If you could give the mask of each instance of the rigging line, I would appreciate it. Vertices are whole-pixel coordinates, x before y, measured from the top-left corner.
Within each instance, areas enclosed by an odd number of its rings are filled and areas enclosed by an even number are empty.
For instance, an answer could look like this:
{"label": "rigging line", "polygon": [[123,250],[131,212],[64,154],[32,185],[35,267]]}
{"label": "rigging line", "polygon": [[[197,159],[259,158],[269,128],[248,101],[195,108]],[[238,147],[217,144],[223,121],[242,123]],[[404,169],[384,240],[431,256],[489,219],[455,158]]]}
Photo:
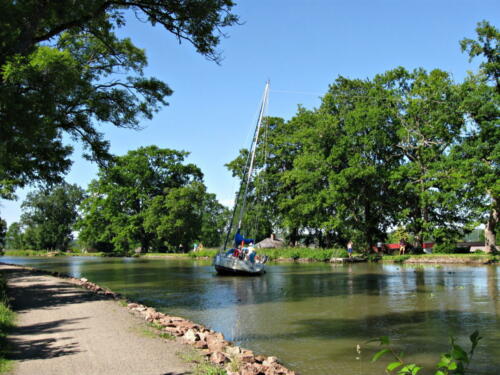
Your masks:
{"label": "rigging line", "polygon": [[241,225],[246,204],[248,189],[250,182],[251,176],[253,169],[253,164],[254,162],[256,149],[258,141],[259,135],[260,130],[267,106],[268,95],[269,91],[269,80],[266,85],[263,97],[263,100],[255,133],[255,138],[252,143],[251,151],[251,155],[252,153],[249,169],[247,175],[247,180],[245,188],[245,192],[243,196],[243,201],[240,213],[238,227],[240,229]]}
{"label": "rigging line", "polygon": [[[235,217],[236,217],[237,208],[243,189],[243,184],[245,180],[246,175],[251,173],[251,165],[254,161],[251,159],[252,153],[252,146],[256,137],[258,138],[259,127],[257,126],[253,132],[252,143],[246,160],[242,177],[242,181],[237,193],[233,208],[228,230],[221,251],[225,251],[233,226]],[[261,105],[259,106],[257,122],[261,121],[262,117],[264,102],[266,101],[267,95],[266,90],[265,90],[261,100]],[[243,206],[240,210],[238,230],[241,226],[242,216],[243,215],[246,198],[248,187],[249,180],[248,178],[245,188],[245,192]],[[265,88],[268,89],[268,83]]]}
{"label": "rigging line", "polygon": [[[237,192],[236,197],[234,204],[230,221],[229,226],[222,249],[223,252],[226,249],[230,234],[231,233],[236,215],[238,203],[243,189],[242,190],[244,180],[249,168],[250,162],[251,153],[250,151],[252,150],[249,150],[245,164],[242,177],[242,182]],[[254,134],[252,138],[252,144],[255,137],[257,131],[257,127],[254,132]],[[240,221],[241,223],[241,218]]]}

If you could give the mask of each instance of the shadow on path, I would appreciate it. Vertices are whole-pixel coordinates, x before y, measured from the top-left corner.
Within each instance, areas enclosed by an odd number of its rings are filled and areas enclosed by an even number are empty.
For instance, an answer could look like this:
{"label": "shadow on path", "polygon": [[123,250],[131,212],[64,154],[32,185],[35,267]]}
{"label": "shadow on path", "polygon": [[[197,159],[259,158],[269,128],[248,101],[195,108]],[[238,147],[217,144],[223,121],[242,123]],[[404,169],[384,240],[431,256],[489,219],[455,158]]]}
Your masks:
{"label": "shadow on path", "polygon": [[[89,317],[81,317],[72,319],[61,319],[14,327],[9,334],[8,342],[10,348],[9,359],[23,361],[37,359],[44,359],[70,355],[80,352],[76,338],[66,335],[70,332],[79,331],[85,328],[70,328]],[[10,269],[3,269],[2,272],[7,279],[10,285],[8,292],[12,308],[17,313],[22,314],[34,309],[48,309],[55,308],[68,304],[80,303],[102,299],[104,298],[67,283],[59,281],[49,285],[44,277],[28,270]]]}
{"label": "shadow on path", "polygon": [[68,304],[76,304],[90,301],[107,300],[108,297],[95,294],[63,281],[58,281],[53,285],[48,285],[44,283],[43,277],[51,277],[44,275],[38,276],[31,271],[23,270],[4,269],[2,272],[11,283],[17,283],[14,287],[10,288],[8,293],[11,300],[11,305],[14,311],[21,312],[32,309],[39,309],[52,308]]}

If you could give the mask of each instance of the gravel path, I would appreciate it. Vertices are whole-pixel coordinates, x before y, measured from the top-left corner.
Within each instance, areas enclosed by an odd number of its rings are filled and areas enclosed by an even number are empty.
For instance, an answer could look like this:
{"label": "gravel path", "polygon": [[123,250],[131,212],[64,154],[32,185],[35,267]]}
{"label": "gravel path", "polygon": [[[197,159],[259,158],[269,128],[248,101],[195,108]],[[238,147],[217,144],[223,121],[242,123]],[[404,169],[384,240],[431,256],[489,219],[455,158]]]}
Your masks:
{"label": "gravel path", "polygon": [[9,338],[15,347],[11,357],[16,360],[12,375],[50,375],[54,374],[91,375],[135,374],[140,375],[190,375],[193,367],[181,360],[177,353],[188,351],[189,347],[175,341],[167,341],[149,334],[145,322],[133,315],[115,301],[106,299],[71,284],[60,278],[38,274],[12,266],[0,265],[0,271],[7,277],[13,309],[17,312],[16,328]]}

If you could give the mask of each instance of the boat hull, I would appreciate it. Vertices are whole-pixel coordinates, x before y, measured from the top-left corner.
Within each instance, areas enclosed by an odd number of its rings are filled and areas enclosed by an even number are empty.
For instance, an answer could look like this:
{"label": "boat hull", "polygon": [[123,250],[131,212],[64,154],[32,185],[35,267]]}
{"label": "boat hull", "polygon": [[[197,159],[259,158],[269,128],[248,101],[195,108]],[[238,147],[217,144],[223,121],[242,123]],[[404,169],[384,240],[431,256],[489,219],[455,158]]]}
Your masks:
{"label": "boat hull", "polygon": [[214,266],[218,274],[223,275],[256,276],[261,275],[265,273],[265,269],[264,264],[258,263],[254,263],[247,260],[242,260],[232,256],[226,256],[223,254],[218,254],[214,259]]}

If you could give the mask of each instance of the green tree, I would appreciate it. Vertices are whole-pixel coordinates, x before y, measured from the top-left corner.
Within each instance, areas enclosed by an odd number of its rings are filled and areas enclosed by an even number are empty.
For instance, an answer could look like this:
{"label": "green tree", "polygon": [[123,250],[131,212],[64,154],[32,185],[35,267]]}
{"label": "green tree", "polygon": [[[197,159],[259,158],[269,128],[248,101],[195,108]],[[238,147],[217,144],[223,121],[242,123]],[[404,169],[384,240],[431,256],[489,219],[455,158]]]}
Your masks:
{"label": "green tree", "polygon": [[89,196],[82,204],[81,209],[84,216],[78,225],[80,231],[79,238],[88,246],[101,250],[127,252],[137,247],[145,252],[153,248],[161,249],[182,244],[187,246],[187,242],[197,237],[187,227],[192,225],[192,230],[199,234],[202,206],[205,190],[200,169],[193,164],[183,164],[187,152],[159,148],[155,146],[149,146],[130,151],[124,156],[117,157],[109,168],[101,168],[97,179],[92,181],[88,188]]}
{"label": "green tree", "polygon": [[0,251],[4,248],[6,243],[7,225],[6,221],[1,218],[0,219]]}
{"label": "green tree", "polygon": [[216,49],[224,28],[237,23],[237,17],[230,12],[234,4],[231,0],[152,0],[130,1],[98,0],[78,1],[72,0],[50,1],[27,0],[19,1],[8,0],[0,2],[0,160],[0,194],[2,198],[12,199],[15,188],[34,182],[58,182],[71,165],[69,157],[73,148],[64,141],[70,139],[82,142],[87,151],[85,157],[104,163],[109,157],[109,145],[98,128],[101,124],[111,124],[118,127],[138,129],[141,117],[151,118],[173,91],[159,79],[144,77],[144,69],[147,64],[146,53],[132,44],[130,38],[120,39],[114,34],[116,29],[126,24],[125,12],[131,12],[153,25],[159,25],[174,35],[179,41],[188,41],[202,54],[215,61],[221,59]]}
{"label": "green tree", "polygon": [[468,116],[469,122],[467,131],[463,137],[463,141],[453,150],[456,163],[460,166],[463,182],[469,193],[469,199],[473,199],[474,207],[482,216],[485,223],[485,246],[488,251],[494,251],[496,242],[496,228],[500,219],[500,109],[500,30],[484,21],[479,23],[477,29],[477,40],[465,39],[461,41],[462,50],[467,52],[472,59],[481,55],[484,59],[480,66],[480,72],[476,75],[470,75],[463,85],[464,97],[464,110]]}
{"label": "green tree", "polygon": [[410,73],[403,68],[399,68],[377,77],[393,94],[393,100],[389,103],[393,112],[393,119],[398,125],[398,139],[397,146],[403,156],[400,166],[391,173],[390,179],[395,191],[399,192],[399,199],[398,221],[406,227],[408,231],[414,234],[416,245],[422,247],[424,239],[435,238],[438,242],[460,234],[471,220],[463,209],[463,192],[457,178],[457,169],[451,167],[449,154],[451,147],[458,142],[465,125],[464,113],[462,109],[463,97],[459,86],[454,83],[448,73],[436,69],[428,73],[422,69],[417,69]]}
{"label": "green tree", "polygon": [[178,249],[182,244],[182,249],[189,250],[189,243],[200,237],[202,230],[202,225],[204,202],[206,191],[205,187],[201,181],[195,181],[183,186],[170,188],[165,190],[165,194],[154,197],[151,201],[144,213],[144,232],[154,234],[154,242],[159,248]]}
{"label": "green tree", "polygon": [[274,117],[267,117],[264,121],[257,148],[253,174],[247,188],[245,174],[249,153],[249,149],[242,149],[237,158],[225,165],[232,173],[233,177],[237,177],[240,181],[240,190],[237,194],[238,199],[235,222],[239,220],[243,201],[243,191],[247,191],[245,210],[242,219],[242,228],[246,236],[254,238],[258,241],[269,236],[280,224],[281,216],[277,200],[282,188],[280,183],[279,174],[283,171],[287,161],[286,155],[283,151],[283,133],[285,126],[283,119]]}
{"label": "green tree", "polygon": [[207,247],[217,247],[221,245],[226,232],[230,214],[229,209],[217,201],[215,194],[207,193],[204,198],[202,219],[201,228],[201,234],[199,237],[200,241]]}
{"label": "green tree", "polygon": [[485,60],[480,63],[481,74],[485,76],[493,85],[499,94],[500,92],[500,33],[497,28],[486,21],[482,21],[478,23],[476,30],[477,36],[477,40],[465,38],[459,43],[463,52],[467,52],[471,62],[475,57],[482,56]]}
{"label": "green tree", "polygon": [[73,238],[72,233],[74,224],[78,218],[78,207],[84,197],[84,191],[76,185],[72,185],[65,183],[47,189],[42,189],[38,191],[29,193],[21,205],[23,212],[21,217],[22,223],[25,228],[24,235],[24,242],[28,248],[40,250],[67,250],[69,244]]}
{"label": "green tree", "polygon": [[321,119],[317,136],[320,147],[316,154],[324,158],[323,174],[324,189],[318,200],[322,202],[327,210],[324,214],[321,226],[337,242],[344,244],[349,239],[353,239],[358,245],[367,249],[378,241],[385,239],[387,228],[394,223],[394,215],[397,192],[389,183],[389,176],[400,163],[401,153],[397,146],[397,123],[393,122],[392,112],[388,103],[392,98],[392,94],[377,80],[355,80],[339,77],[330,87],[328,93],[324,96],[318,114]]}
{"label": "green tree", "polygon": [[6,244],[5,248],[15,250],[22,250],[25,248],[24,239],[24,234],[22,228],[22,224],[18,222],[12,222],[7,231],[6,238]]}

